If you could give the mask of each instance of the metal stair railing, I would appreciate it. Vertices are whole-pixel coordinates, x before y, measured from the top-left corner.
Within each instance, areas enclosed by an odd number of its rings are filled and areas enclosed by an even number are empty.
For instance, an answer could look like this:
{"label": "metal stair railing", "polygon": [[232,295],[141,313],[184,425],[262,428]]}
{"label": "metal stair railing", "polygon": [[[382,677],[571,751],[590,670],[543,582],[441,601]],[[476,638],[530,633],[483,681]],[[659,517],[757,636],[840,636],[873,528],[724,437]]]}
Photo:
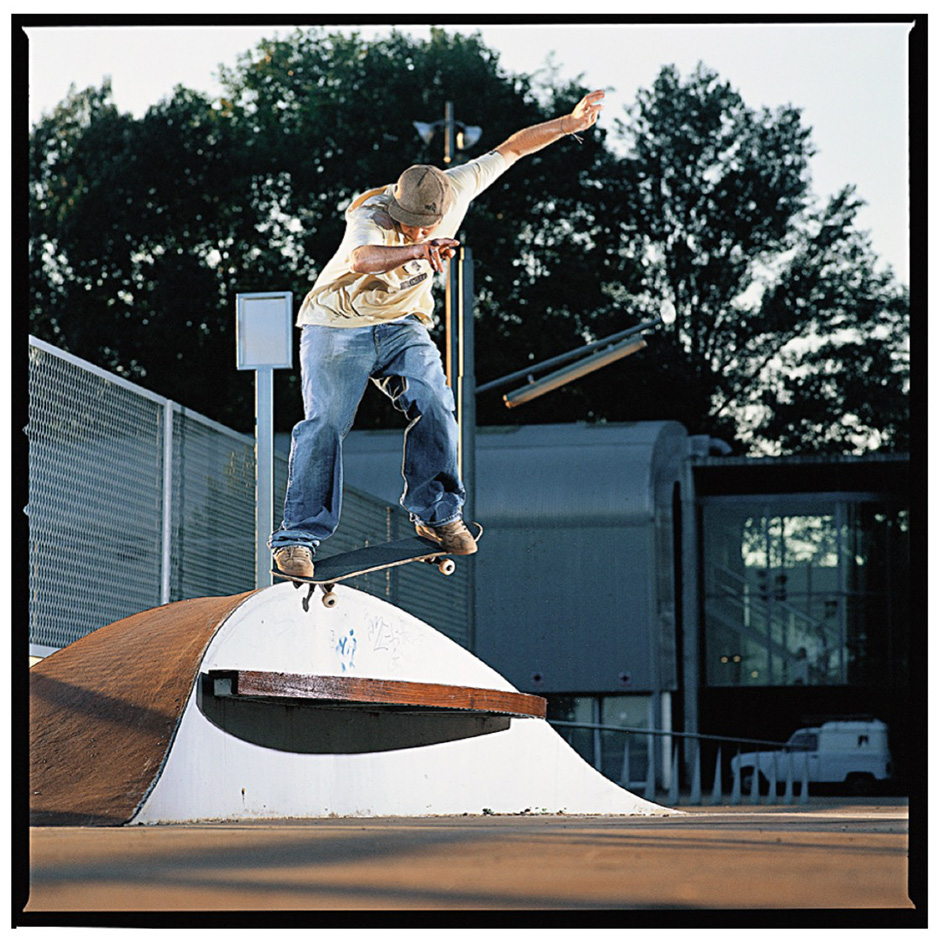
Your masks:
{"label": "metal stair railing", "polygon": [[[768,792],[764,801],[767,805],[790,804],[796,799],[802,804],[808,803],[808,762],[797,755],[806,754],[800,747],[784,742],[702,733],[627,727],[598,723],[547,719],[553,727],[588,729],[646,736],[650,741],[648,763],[643,797],[655,802],[658,792],[665,792],[668,805],[703,805],[702,783],[703,775],[700,741],[712,741],[735,745],[740,755],[742,746],[748,745],[787,751],[789,755],[783,793],[778,793],[780,781],[776,779],[776,759],[768,760]],[[662,787],[657,787],[652,744],[654,737],[677,739],[696,743],[691,757],[690,784],[687,799],[680,798],[680,749],[678,743],[674,746],[668,773]],[[763,766],[758,756],[758,771],[749,775],[749,786],[739,771],[733,772],[731,789],[728,794],[727,805],[741,805],[745,788],[751,805],[761,804],[760,782]],[[707,805],[723,805],[725,798],[722,747],[718,747],[713,768],[712,785]],[[621,785],[629,785],[629,748],[625,742]],[[794,795],[796,781],[800,784],[798,797]]]}
{"label": "metal stair railing", "polygon": [[[838,654],[840,675],[845,669],[844,639],[841,629],[812,616],[788,601],[773,597],[755,597],[746,578],[723,566],[713,566],[713,571],[725,579],[715,578],[716,591],[706,595],[706,616],[787,662],[797,662],[797,652],[789,646],[774,639],[774,635],[784,636],[794,625],[785,618],[800,622],[799,635],[806,638],[806,643],[822,640],[823,646]],[[741,613],[740,618],[722,611],[724,604]],[[749,622],[755,620],[760,626],[760,630]]]}

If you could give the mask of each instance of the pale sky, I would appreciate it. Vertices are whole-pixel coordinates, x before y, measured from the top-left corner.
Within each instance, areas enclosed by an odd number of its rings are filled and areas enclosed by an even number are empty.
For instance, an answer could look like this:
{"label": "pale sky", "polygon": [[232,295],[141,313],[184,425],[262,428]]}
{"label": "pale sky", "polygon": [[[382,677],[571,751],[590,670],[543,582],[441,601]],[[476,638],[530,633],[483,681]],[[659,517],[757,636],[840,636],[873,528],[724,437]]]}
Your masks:
{"label": "pale sky", "polygon": [[[603,120],[611,126],[642,88],[649,88],[663,65],[673,64],[687,77],[700,60],[739,91],[750,108],[792,105],[801,108],[818,154],[811,163],[813,193],[821,200],[851,182],[868,205],[859,213],[858,226],[870,232],[874,249],[904,283],[909,283],[907,22],[885,23],[656,24],[652,26],[612,22],[601,24],[535,24],[501,25],[443,23],[447,32],[481,32],[485,44],[499,52],[501,65],[510,72],[534,73],[552,54],[563,75],[609,91]],[[234,65],[238,54],[255,46],[260,39],[289,36],[292,25],[252,26],[29,27],[30,124],[64,99],[72,83],[81,90],[110,76],[117,107],[138,116],[180,84],[215,97],[219,64]],[[389,30],[373,19],[371,25],[328,28],[360,31],[366,38]],[[428,36],[428,27],[406,25],[398,28],[420,38]],[[436,120],[436,115],[415,115],[408,119]]]}

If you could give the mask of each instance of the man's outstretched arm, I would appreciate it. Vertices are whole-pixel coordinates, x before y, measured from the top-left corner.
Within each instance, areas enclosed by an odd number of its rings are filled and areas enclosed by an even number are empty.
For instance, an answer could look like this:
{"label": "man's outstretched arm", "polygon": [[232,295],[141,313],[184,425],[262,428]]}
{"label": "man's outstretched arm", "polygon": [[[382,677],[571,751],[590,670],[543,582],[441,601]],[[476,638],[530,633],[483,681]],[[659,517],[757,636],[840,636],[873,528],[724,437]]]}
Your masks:
{"label": "man's outstretched arm", "polygon": [[564,136],[584,131],[595,123],[603,106],[601,102],[605,95],[604,91],[599,90],[586,94],[570,113],[550,121],[528,127],[516,132],[500,145],[494,149],[503,155],[510,165],[520,158],[540,150]]}

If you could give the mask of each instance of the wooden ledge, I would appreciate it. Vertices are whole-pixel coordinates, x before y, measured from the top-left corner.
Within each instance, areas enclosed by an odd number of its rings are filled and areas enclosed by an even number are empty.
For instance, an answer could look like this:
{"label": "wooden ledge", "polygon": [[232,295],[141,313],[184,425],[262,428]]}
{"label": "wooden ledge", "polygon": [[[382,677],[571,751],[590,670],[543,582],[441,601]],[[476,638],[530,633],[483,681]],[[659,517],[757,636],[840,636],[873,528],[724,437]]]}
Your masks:
{"label": "wooden ledge", "polygon": [[213,694],[217,697],[225,697],[273,700],[294,704],[345,706],[377,705],[395,708],[545,718],[547,703],[542,697],[520,693],[470,687],[369,678],[304,675],[244,670],[211,670],[206,675]]}

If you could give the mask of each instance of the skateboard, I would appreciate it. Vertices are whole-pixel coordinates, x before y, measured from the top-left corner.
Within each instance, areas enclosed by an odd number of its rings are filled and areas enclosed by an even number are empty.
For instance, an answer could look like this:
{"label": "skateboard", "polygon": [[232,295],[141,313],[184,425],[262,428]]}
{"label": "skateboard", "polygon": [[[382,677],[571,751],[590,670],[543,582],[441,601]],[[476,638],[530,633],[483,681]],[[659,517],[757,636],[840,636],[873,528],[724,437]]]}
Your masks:
{"label": "skateboard", "polygon": [[306,611],[315,587],[320,587],[323,593],[322,603],[331,608],[337,604],[337,598],[333,590],[336,583],[373,572],[414,562],[422,562],[436,565],[441,574],[449,576],[456,570],[456,563],[435,541],[418,536],[414,536],[334,555],[314,558],[314,575],[310,577],[290,576],[273,567],[271,572],[275,577],[292,581],[298,588],[305,584],[311,587],[302,605]]}

